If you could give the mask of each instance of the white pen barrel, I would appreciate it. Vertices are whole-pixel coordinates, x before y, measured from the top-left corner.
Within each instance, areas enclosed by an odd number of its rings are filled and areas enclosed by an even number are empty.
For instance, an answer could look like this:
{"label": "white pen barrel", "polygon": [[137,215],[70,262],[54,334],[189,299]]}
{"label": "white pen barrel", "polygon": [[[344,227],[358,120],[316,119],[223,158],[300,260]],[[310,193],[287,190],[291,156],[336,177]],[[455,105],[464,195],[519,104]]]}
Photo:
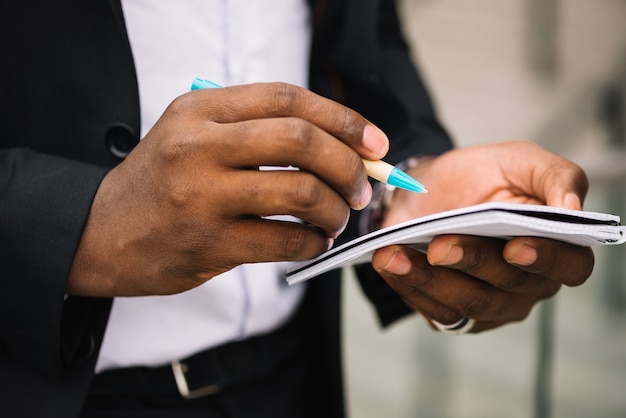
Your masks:
{"label": "white pen barrel", "polygon": [[390,174],[394,167],[394,166],[383,161],[379,160],[376,161],[363,159],[366,171],[369,176],[383,183],[387,183]]}

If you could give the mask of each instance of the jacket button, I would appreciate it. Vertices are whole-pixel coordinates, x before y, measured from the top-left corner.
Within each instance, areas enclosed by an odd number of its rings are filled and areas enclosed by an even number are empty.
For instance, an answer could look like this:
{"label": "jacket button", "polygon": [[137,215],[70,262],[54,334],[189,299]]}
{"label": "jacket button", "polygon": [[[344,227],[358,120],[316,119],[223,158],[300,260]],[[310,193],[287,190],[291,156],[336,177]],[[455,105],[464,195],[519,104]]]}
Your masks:
{"label": "jacket button", "polygon": [[139,142],[139,141],[134,129],[126,123],[119,122],[111,126],[106,133],[106,140],[110,153],[117,158],[125,158]]}

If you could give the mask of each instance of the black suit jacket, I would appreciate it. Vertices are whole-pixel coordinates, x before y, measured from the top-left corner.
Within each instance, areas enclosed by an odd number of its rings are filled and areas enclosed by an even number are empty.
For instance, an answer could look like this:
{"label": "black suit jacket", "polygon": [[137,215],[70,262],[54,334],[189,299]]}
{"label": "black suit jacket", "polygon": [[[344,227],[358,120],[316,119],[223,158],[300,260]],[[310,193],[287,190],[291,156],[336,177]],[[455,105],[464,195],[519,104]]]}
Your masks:
{"label": "black suit jacket", "polygon": [[[107,320],[111,300],[95,298],[71,298],[64,302],[65,282],[93,197],[103,176],[125,156],[139,140],[139,107],[136,77],[120,5],[117,0],[79,0],[5,2],[0,19],[2,65],[0,81],[0,265],[0,417],[77,417],[90,381]],[[385,0],[311,1],[315,21],[310,83],[311,89],[355,109],[387,132],[392,142],[388,160],[393,163],[415,154],[437,154],[451,147],[449,139],[437,121],[427,94],[411,60],[400,30],[394,2]],[[339,284],[336,272],[310,282],[305,304],[320,319],[316,330],[322,348],[316,360],[327,375],[328,401],[337,416],[343,415],[339,345]],[[369,298],[373,301],[383,326],[408,313],[408,309],[371,269],[360,269],[360,280]],[[343,238],[356,235],[356,222],[352,221]]]}

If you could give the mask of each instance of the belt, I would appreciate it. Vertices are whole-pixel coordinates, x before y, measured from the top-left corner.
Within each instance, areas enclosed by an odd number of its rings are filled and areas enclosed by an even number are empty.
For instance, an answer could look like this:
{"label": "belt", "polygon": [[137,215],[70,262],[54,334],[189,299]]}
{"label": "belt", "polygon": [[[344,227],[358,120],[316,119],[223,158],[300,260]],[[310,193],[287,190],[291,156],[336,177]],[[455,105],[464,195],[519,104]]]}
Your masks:
{"label": "belt", "polygon": [[228,388],[262,378],[268,375],[290,356],[297,355],[304,344],[308,344],[311,338],[307,332],[308,327],[303,322],[301,313],[279,329],[270,333],[229,343],[200,352],[184,359],[174,361],[170,364],[158,367],[134,367],[110,370],[97,374],[92,385],[99,392],[123,392],[150,395],[169,394],[177,392],[185,399],[194,399],[219,393]]}

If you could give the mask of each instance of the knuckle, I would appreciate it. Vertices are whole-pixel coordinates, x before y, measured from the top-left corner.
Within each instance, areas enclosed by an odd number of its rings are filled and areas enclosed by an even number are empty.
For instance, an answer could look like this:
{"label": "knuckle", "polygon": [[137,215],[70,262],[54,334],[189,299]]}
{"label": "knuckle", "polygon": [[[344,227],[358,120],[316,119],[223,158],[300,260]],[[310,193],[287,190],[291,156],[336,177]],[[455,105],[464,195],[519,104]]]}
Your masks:
{"label": "knuckle", "polygon": [[582,189],[586,192],[588,190],[589,184],[589,180],[586,173],[581,167],[577,165],[572,163],[572,168],[574,181],[575,183],[580,185]]}
{"label": "knuckle", "polygon": [[485,252],[480,249],[475,250],[477,251],[469,251],[465,252],[463,260],[462,265],[465,270],[476,270],[483,266],[485,262],[486,256]]}
{"label": "knuckle", "polygon": [[350,134],[357,134],[357,131],[362,130],[360,124],[355,123],[354,113],[349,109],[342,106],[334,110],[334,115],[335,125],[338,132],[346,132]]}
{"label": "knuckle", "polygon": [[546,262],[546,264],[541,270],[541,274],[554,279],[569,286],[578,286],[583,284],[592,274],[595,262],[593,250],[589,247],[579,247],[578,251],[572,255],[568,264],[565,261],[554,258]]}
{"label": "knuckle", "polygon": [[338,210],[333,212],[333,216],[328,219],[329,226],[325,228],[327,235],[333,238],[337,238],[346,228],[349,220],[349,210],[347,206],[345,211]]}
{"label": "knuckle", "polygon": [[542,180],[546,184],[560,184],[565,182],[570,185],[584,198],[589,188],[589,180],[584,170],[574,163],[567,160],[561,160],[553,163],[551,169],[546,170]]}
{"label": "knuckle", "polygon": [[179,182],[175,187],[169,187],[168,202],[171,208],[175,208],[182,214],[180,211],[191,212],[195,204],[198,200],[199,195],[196,189],[187,184]]}
{"label": "knuckle", "polygon": [[516,318],[520,317],[524,317],[528,314],[523,314],[523,310],[516,309],[512,316],[511,312],[513,311],[510,303],[500,303],[498,304],[493,304],[491,307],[490,312],[493,318],[501,319],[502,318],[513,318],[513,320],[517,320]]}
{"label": "knuckle", "polygon": [[318,203],[318,197],[321,192],[321,184],[311,175],[305,175],[300,177],[291,195],[292,204],[299,209],[307,211],[311,210],[317,207]]}
{"label": "knuckle", "polygon": [[451,324],[455,323],[460,320],[462,316],[458,313],[449,309],[445,309],[447,310],[441,310],[443,311],[437,313],[434,318],[437,322],[439,322],[443,324]]}
{"label": "knuckle", "polygon": [[195,100],[192,95],[188,94],[184,94],[175,98],[168,106],[165,112],[169,114],[180,115],[185,115],[189,113],[196,107]]}
{"label": "knuckle", "polygon": [[507,291],[514,292],[519,290],[525,287],[534,276],[534,274],[527,271],[521,270],[507,276],[500,284],[499,286],[502,290]]}
{"label": "knuckle", "polygon": [[[201,144],[199,140],[200,130],[190,125],[187,130],[178,130],[170,128],[166,128],[158,138],[157,152],[157,156],[161,163],[168,165],[174,165],[183,163],[187,163],[193,158],[194,153],[198,151]],[[162,126],[158,129],[164,129]]]}
{"label": "knuckle", "polygon": [[191,149],[193,145],[193,141],[190,141],[187,137],[181,136],[169,136],[162,140],[159,150],[159,158],[167,164],[174,164],[186,158],[191,152]]}
{"label": "knuckle", "polygon": [[301,101],[302,92],[300,88],[286,83],[276,82],[278,83],[273,83],[270,97],[272,104],[271,108],[269,109],[271,116],[281,116],[294,114],[299,110]]}
{"label": "knuckle", "polygon": [[282,123],[283,123],[285,145],[293,152],[309,152],[314,145],[314,126],[301,119],[293,117],[283,119]]}
{"label": "knuckle", "polygon": [[427,287],[433,283],[435,279],[435,275],[434,271],[426,266],[420,267],[415,267],[416,274],[415,275],[415,279],[413,282],[413,287],[417,288],[422,287]]}
{"label": "knuckle", "polygon": [[476,289],[469,294],[463,307],[462,310],[465,316],[472,317],[472,318],[479,317],[484,314],[487,310],[491,303],[491,299],[488,292],[483,289]]}
{"label": "knuckle", "polygon": [[568,284],[572,286],[578,286],[584,284],[591,275],[593,271],[595,263],[595,256],[591,247],[587,247],[583,249],[584,253],[581,258],[582,260],[587,259],[588,261],[587,263],[583,263],[583,265],[577,272],[578,274],[573,276],[573,277]]}
{"label": "knuckle", "polygon": [[557,294],[560,289],[562,285],[560,283],[550,282],[545,287],[545,288],[544,292],[540,295],[540,299],[547,299],[552,297],[556,294]]}
{"label": "knuckle", "polygon": [[285,259],[297,259],[306,249],[306,244],[307,242],[305,230],[298,228],[292,228],[287,230],[281,235],[280,239],[276,241],[276,252],[279,257]]}
{"label": "knuckle", "polygon": [[[360,189],[361,180],[365,180],[367,177],[363,163],[361,159],[357,154],[353,152],[344,153],[345,156],[341,166],[345,168],[346,172],[354,174],[349,178],[351,179],[350,183],[354,188],[356,194]],[[355,178],[360,181],[354,181]]]}
{"label": "knuckle", "polygon": [[[521,309],[517,311],[509,317],[506,317],[508,322],[521,322],[527,319],[530,314],[532,310],[532,306],[528,306],[527,308]],[[505,317],[505,312],[508,311],[503,309],[503,312],[501,313],[499,317]]]}
{"label": "knuckle", "polygon": [[185,136],[178,136],[165,139],[160,146],[158,154],[159,165],[162,169],[162,185],[161,189],[169,204],[174,207],[180,208],[193,206],[194,202],[199,198],[199,188],[205,182],[197,181],[191,181],[189,172],[193,170],[194,160],[194,153],[197,147],[193,139]]}
{"label": "knuckle", "polygon": [[584,284],[589,277],[591,273],[585,273],[575,276],[574,276],[566,280],[566,284],[569,286],[575,287]]}

